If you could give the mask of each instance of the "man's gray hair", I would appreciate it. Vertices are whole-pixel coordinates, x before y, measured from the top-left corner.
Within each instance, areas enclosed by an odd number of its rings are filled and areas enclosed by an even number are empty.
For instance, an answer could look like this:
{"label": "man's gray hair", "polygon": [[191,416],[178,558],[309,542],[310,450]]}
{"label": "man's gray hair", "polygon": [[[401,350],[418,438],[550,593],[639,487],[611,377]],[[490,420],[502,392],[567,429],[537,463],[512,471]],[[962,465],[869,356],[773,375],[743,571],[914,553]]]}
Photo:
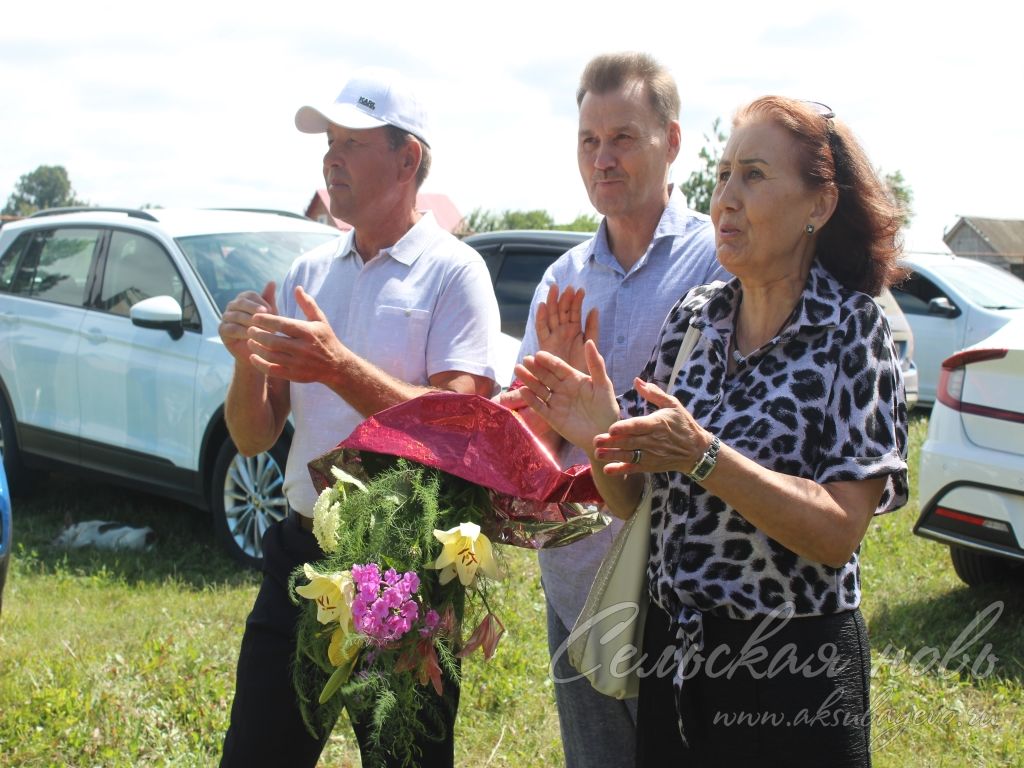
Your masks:
{"label": "man's gray hair", "polygon": [[408,141],[416,141],[422,148],[421,161],[415,179],[417,190],[421,187],[428,174],[431,164],[431,152],[429,146],[411,133],[395,126],[389,124],[385,126],[389,145],[392,151],[398,150]]}
{"label": "man's gray hair", "polygon": [[634,81],[639,81],[644,85],[650,104],[661,125],[666,126],[672,121],[678,119],[680,108],[680,98],[674,78],[665,67],[648,54],[639,52],[623,52],[599,55],[588,63],[581,77],[577,93],[577,104],[579,108],[586,93],[591,92],[599,95],[613,92]]}

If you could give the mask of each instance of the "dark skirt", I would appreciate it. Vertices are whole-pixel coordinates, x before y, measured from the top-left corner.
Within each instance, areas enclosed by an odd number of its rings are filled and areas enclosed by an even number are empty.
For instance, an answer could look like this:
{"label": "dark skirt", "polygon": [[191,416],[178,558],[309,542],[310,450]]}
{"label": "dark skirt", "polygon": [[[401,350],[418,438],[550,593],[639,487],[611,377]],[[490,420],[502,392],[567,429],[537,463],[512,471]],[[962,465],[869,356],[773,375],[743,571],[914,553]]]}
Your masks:
{"label": "dark skirt", "polygon": [[761,620],[743,621],[703,616],[703,650],[685,664],[686,678],[678,691],[672,682],[676,667],[667,661],[678,642],[666,613],[653,603],[648,612],[644,635],[645,669],[649,674],[641,680],[638,702],[637,766],[700,768],[746,766],[793,768],[863,768],[870,765],[870,653],[865,625],[859,609],[828,616],[803,617],[761,626]]}

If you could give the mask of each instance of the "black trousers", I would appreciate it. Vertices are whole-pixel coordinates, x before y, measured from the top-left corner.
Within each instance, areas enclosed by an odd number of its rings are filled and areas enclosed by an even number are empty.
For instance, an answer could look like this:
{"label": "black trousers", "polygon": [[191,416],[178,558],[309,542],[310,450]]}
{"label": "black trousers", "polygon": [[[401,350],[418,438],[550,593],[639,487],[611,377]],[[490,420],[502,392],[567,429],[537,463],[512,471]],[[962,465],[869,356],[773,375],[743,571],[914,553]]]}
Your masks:
{"label": "black trousers", "polygon": [[[642,677],[638,699],[637,766],[704,768],[747,766],[790,768],[870,768],[870,655],[865,625],[858,609],[833,615],[789,619],[776,634],[748,644],[748,654],[741,653],[761,621],[727,620],[704,614],[704,640],[701,663],[690,662],[680,693],[673,686],[674,665],[664,664],[667,674]],[[649,608],[644,637],[645,670],[653,669],[667,646],[678,645],[667,613],[653,604]]]}
{"label": "black trousers", "polygon": [[[314,768],[326,743],[326,738],[314,738],[303,723],[292,681],[291,667],[296,643],[295,628],[302,608],[291,603],[287,591],[288,580],[292,571],[303,563],[318,560],[324,556],[311,532],[303,529],[292,516],[268,529],[263,540],[264,562],[262,583],[246,624],[238,660],[235,694],[220,764],[222,768]],[[445,675],[444,684],[445,695],[440,710],[445,714],[444,733],[434,733],[435,739],[423,739],[416,743],[423,755],[416,765],[432,768],[452,768],[454,764],[454,724],[459,694],[459,686]],[[371,725],[350,718],[362,755],[362,763],[367,768],[400,766],[398,761],[387,758],[381,763],[372,762],[368,743]]]}

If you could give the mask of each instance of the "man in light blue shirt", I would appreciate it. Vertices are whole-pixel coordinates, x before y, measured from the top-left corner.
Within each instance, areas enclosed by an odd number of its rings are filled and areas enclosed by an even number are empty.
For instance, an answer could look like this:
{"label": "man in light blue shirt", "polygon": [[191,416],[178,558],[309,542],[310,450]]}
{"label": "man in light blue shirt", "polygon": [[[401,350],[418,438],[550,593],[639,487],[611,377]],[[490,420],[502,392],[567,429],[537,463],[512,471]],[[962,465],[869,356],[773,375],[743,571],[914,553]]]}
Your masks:
{"label": "man in light blue shirt", "polygon": [[[617,392],[627,391],[649,360],[666,313],[692,286],[729,278],[715,257],[713,230],[708,216],[689,210],[681,193],[668,184],[669,169],[680,148],[679,97],[674,80],[663,67],[646,54],[629,53],[598,56],[585,67],[577,94],[579,110],[578,162],[592,204],[604,216],[596,236],[568,251],[549,267],[535,293],[519,359],[543,349],[565,353],[538,338],[536,320],[539,310],[556,324],[568,322],[567,301],[560,302],[563,316],[557,319],[559,301],[548,301],[550,287],[584,289],[582,319],[597,309],[599,324],[597,343]],[[568,664],[567,655],[555,651],[563,645],[585,601],[599,565],[622,523],[616,519],[605,531],[568,546],[539,552],[542,578],[547,600],[549,650],[554,660],[553,678],[567,768],[634,766],[635,736],[635,700],[621,701],[600,694]],[[558,455],[564,467],[586,461],[584,452],[564,443]],[[582,360],[568,360],[585,371]]]}

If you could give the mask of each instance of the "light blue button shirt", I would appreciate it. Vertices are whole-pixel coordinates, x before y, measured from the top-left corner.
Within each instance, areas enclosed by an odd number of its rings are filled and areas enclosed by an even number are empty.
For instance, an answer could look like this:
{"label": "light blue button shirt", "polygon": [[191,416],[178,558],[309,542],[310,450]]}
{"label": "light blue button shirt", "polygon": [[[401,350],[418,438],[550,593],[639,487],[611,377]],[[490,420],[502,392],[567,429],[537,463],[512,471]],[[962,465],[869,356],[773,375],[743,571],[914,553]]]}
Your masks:
{"label": "light blue button shirt", "polygon": [[[714,236],[709,216],[689,210],[681,192],[674,188],[647,250],[628,272],[622,268],[609,248],[606,223],[603,219],[595,237],[578,245],[556,260],[546,271],[532,301],[529,320],[518,359],[539,350],[534,320],[538,305],[545,300],[552,282],[561,290],[570,286],[585,289],[582,318],[594,307],[599,309],[600,327],[598,348],[605,360],[608,372],[618,394],[629,390],[649,360],[669,309],[694,286],[731,278],[715,257]],[[599,565],[621,524],[615,521],[607,530],[566,547],[540,551],[540,561],[545,590],[564,625],[571,628],[582,607]],[[563,467],[587,461],[584,451],[568,445],[560,457]]]}

